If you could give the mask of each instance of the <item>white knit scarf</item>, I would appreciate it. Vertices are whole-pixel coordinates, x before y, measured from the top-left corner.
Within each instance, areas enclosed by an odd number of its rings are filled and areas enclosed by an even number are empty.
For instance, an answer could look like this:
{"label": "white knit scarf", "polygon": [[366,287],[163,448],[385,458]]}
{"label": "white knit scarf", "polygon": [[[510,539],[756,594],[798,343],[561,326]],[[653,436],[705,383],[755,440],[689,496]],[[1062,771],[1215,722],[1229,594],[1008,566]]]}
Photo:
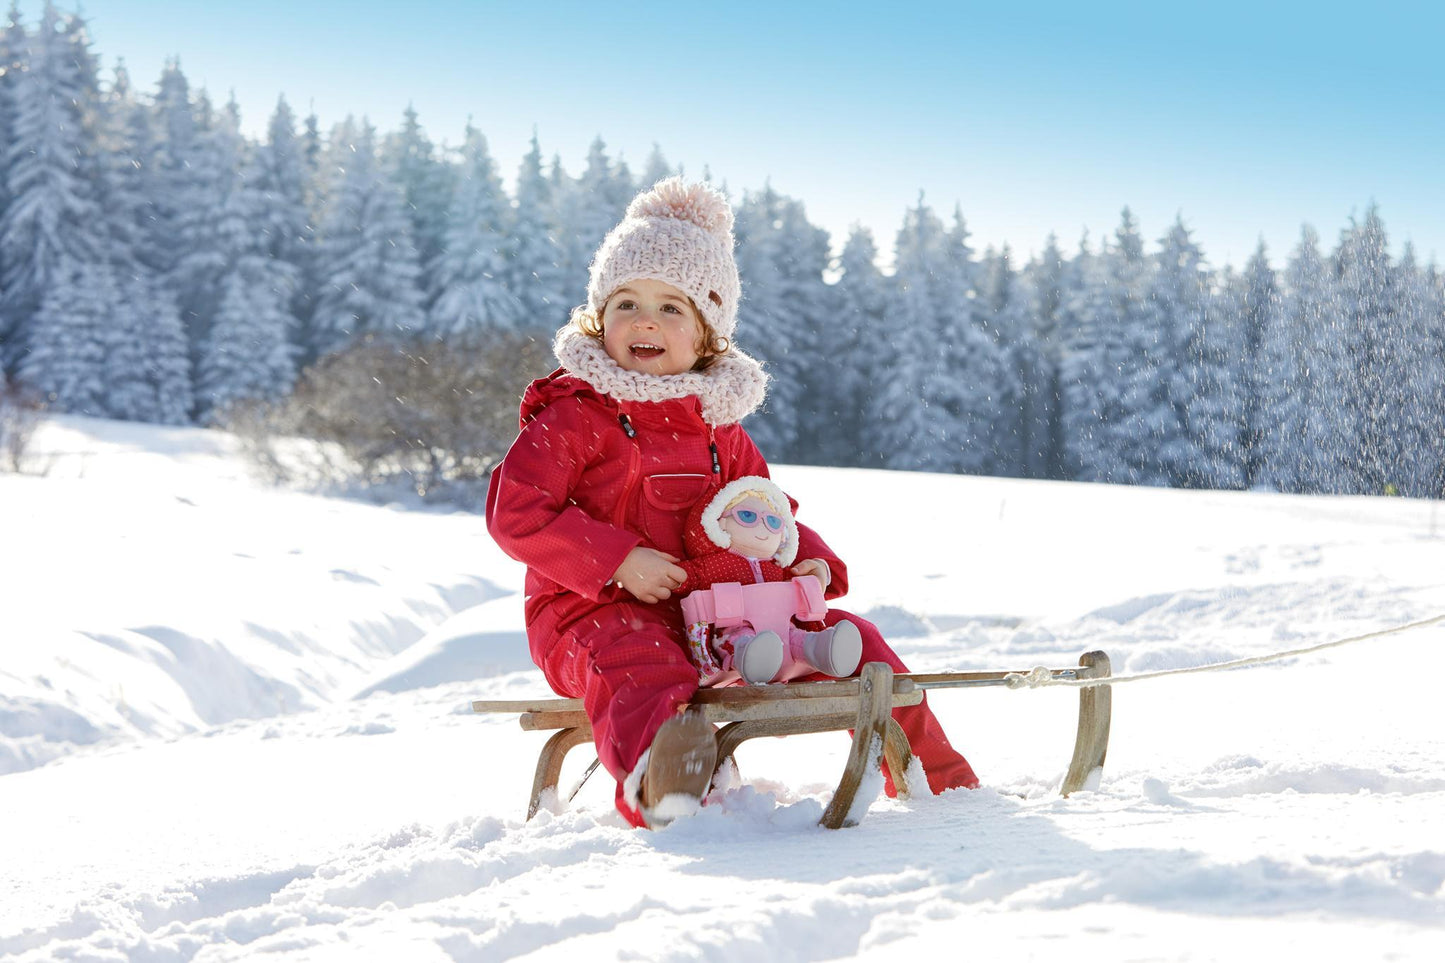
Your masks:
{"label": "white knit scarf", "polygon": [[617,400],[636,402],[655,402],[697,396],[700,400],[704,422],[715,427],[737,423],[760,406],[765,396],[768,377],[759,362],[734,348],[719,356],[707,370],[660,376],[623,369],[606,352],[600,340],[587,336],[570,324],[558,331],[554,344],[554,352],[564,370],[586,382],[596,390]]}

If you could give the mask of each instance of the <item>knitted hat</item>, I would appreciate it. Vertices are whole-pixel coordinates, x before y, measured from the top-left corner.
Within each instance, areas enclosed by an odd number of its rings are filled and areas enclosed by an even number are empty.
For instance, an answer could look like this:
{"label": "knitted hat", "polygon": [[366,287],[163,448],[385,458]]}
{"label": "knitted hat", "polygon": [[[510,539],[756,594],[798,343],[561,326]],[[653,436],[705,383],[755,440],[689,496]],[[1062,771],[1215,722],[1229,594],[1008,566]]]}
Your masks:
{"label": "knitted hat", "polygon": [[716,334],[731,340],[735,327],[741,285],[733,255],[733,215],[725,196],[703,183],[687,185],[679,177],[664,179],[632,200],[622,221],[609,233],[595,255],[591,266],[587,308],[598,315],[611,294],[631,280],[648,279],[666,282],[688,295]]}

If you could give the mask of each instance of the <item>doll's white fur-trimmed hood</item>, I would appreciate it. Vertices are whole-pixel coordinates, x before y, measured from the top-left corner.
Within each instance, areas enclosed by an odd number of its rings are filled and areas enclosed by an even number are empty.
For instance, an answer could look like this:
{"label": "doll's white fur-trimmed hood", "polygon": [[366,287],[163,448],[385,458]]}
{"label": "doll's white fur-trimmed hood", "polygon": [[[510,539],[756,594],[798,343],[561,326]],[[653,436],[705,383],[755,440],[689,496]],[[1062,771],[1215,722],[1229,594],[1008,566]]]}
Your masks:
{"label": "doll's white fur-trimmed hood", "polygon": [[799,546],[799,535],[788,497],[772,480],[762,476],[743,476],[725,485],[708,501],[701,514],[701,527],[711,542],[725,549],[731,548],[731,537],[721,526],[721,516],[730,502],[750,491],[761,492],[783,520],[783,539],[773,560],[786,569],[795,561]]}
{"label": "doll's white fur-trimmed hood", "polygon": [[562,367],[600,392],[618,400],[637,402],[657,402],[695,396],[700,399],[703,419],[709,425],[719,427],[739,422],[761,405],[765,397],[768,377],[759,362],[734,348],[719,356],[709,369],[662,376],[626,370],[608,355],[602,343],[569,324],[558,331],[554,343],[554,352]]}

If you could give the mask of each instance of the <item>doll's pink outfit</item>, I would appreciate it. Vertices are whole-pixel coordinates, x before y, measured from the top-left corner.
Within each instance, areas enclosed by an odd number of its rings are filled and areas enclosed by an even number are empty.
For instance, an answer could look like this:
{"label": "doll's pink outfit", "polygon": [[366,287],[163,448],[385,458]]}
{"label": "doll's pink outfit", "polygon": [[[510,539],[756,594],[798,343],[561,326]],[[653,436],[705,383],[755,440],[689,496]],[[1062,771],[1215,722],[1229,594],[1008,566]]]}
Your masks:
{"label": "doll's pink outfit", "polygon": [[[768,477],[744,475],[712,491],[690,513],[684,537],[688,557],[679,563],[689,579],[677,589],[701,686],[714,686],[735,683],[779,682],[819,673],[835,677],[852,675],[861,660],[861,633],[851,621],[845,619],[830,627],[822,624],[827,612],[822,585],[815,576],[794,577],[787,567],[796,561],[800,540],[787,495]],[[729,505],[747,493],[757,493],[776,510],[780,541],[773,557],[755,558],[737,551],[721,521]],[[776,659],[759,653],[760,646]]]}

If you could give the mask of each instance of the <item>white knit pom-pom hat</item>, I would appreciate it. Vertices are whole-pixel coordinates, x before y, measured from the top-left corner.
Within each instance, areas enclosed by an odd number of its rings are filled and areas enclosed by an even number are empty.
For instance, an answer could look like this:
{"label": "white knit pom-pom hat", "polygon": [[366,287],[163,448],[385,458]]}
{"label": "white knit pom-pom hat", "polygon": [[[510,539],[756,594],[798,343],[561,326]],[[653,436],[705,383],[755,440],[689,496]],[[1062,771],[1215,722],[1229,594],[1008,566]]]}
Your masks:
{"label": "white knit pom-pom hat", "polygon": [[624,218],[605,238],[591,262],[587,309],[599,316],[608,296],[631,280],[644,279],[664,281],[688,295],[716,334],[731,341],[736,325],[740,283],[733,252],[733,214],[725,196],[704,183],[687,184],[679,177],[664,179],[631,200]]}

